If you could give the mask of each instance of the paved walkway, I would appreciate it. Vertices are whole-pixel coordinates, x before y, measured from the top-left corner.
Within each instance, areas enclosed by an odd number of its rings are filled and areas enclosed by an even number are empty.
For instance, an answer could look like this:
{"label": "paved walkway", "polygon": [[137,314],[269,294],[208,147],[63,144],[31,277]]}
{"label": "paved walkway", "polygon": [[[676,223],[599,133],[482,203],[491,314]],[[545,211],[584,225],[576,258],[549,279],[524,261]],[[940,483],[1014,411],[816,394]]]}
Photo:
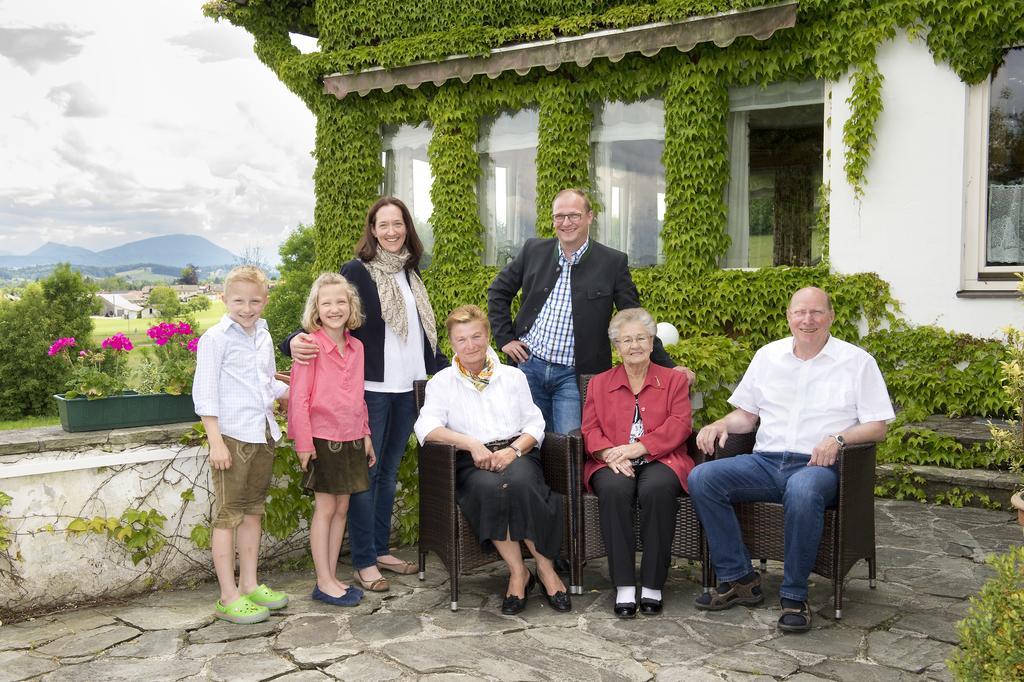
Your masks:
{"label": "paved walkway", "polygon": [[[433,557],[424,583],[411,576],[398,578],[383,597],[371,594],[355,609],[335,609],[310,600],[312,572],[277,572],[267,582],[292,594],[290,607],[261,625],[237,626],[213,620],[210,611],[217,592],[211,583],[195,589],[159,592],[124,603],[77,610],[0,627],[0,680],[261,680],[386,680],[390,679],[641,680],[870,680],[951,679],[944,663],[956,643],[955,622],[967,612],[969,598],[992,572],[983,562],[988,553],[1005,551],[1022,540],[1021,530],[1007,513],[879,500],[877,507],[879,587],[869,590],[863,562],[851,571],[842,622],[831,621],[830,586],[815,576],[810,598],[817,612],[812,633],[782,636],[773,626],[780,612],[771,598],[763,607],[708,614],[696,611],[691,602],[699,592],[698,571],[683,561],[671,574],[663,616],[624,621],[613,618],[604,561],[589,564],[584,585],[592,590],[574,598],[572,614],[556,614],[535,594],[521,617],[503,617],[497,613],[506,578],[496,565],[463,577],[459,612],[450,612],[445,570]],[[781,566],[768,564],[767,595],[777,592]]]}

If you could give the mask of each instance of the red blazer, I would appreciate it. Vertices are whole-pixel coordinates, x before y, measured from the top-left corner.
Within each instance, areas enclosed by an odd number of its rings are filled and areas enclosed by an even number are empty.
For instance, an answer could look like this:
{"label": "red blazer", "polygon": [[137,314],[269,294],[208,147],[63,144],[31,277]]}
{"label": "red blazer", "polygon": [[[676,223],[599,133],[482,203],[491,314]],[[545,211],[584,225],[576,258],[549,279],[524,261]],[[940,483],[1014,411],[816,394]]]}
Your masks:
{"label": "red blazer", "polygon": [[[649,451],[648,459],[666,464],[676,473],[684,490],[688,490],[686,481],[689,472],[695,466],[686,449],[686,442],[692,429],[688,379],[685,374],[651,363],[644,383],[638,395],[645,435],[639,439]],[[621,365],[594,376],[589,384],[582,417],[582,431],[587,452],[592,453],[611,447],[628,443],[634,412],[634,397],[626,372]],[[608,465],[591,454],[584,460],[583,483],[590,490],[590,477],[596,471]]]}

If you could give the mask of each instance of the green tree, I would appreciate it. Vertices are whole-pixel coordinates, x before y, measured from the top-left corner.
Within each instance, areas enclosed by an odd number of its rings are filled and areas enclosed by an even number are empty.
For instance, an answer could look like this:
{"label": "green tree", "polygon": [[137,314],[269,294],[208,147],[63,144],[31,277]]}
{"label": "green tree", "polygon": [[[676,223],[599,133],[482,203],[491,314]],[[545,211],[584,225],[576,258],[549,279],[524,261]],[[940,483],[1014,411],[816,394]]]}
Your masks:
{"label": "green tree", "polygon": [[186,312],[193,313],[208,310],[211,306],[210,299],[205,295],[200,294],[194,297],[186,303],[185,308]]}
{"label": "green tree", "polygon": [[182,269],[181,274],[177,282],[178,284],[191,285],[198,285],[198,274],[196,266],[190,263]]}
{"label": "green tree", "polygon": [[182,306],[175,291],[170,286],[156,286],[150,292],[148,300],[149,306],[155,308],[160,314],[161,318],[170,318],[176,316],[181,312]]}
{"label": "green tree", "polygon": [[303,308],[311,285],[316,274],[313,269],[315,257],[315,233],[313,226],[299,224],[280,247],[279,253],[281,261],[279,283],[271,292],[269,302],[264,312],[264,317],[268,322],[272,337],[278,342],[286,337],[299,326]]}
{"label": "green tree", "polygon": [[74,337],[81,348],[88,345],[92,330],[91,314],[98,311],[100,306],[94,295],[95,287],[67,265],[61,265],[48,278],[37,284],[29,285],[22,293],[20,301],[0,301],[0,375],[9,380],[0,382],[0,419],[17,419],[24,416],[50,414],[56,410],[51,395],[63,392],[67,378],[66,365],[47,356],[47,351],[54,340],[61,337]]}

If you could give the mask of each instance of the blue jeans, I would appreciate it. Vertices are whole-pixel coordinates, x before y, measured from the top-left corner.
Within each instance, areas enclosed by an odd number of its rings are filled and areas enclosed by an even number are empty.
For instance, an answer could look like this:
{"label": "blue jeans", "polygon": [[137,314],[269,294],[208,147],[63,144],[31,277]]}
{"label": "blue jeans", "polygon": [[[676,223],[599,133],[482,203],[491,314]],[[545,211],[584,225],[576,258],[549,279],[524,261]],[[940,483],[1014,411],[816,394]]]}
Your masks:
{"label": "blue jeans", "polygon": [[369,490],[351,496],[348,514],[349,534],[353,565],[356,570],[375,565],[377,557],[389,554],[394,500],[399,466],[406,449],[416,417],[414,392],[390,393],[365,391],[364,395],[368,410],[371,439],[377,459],[375,466],[369,469]]}
{"label": "blue jeans", "polygon": [[780,596],[798,601],[806,601],[808,592],[808,578],[816,557],[822,533],[825,508],[834,503],[837,493],[838,467],[807,466],[810,455],[785,452],[759,452],[704,462],[691,471],[688,477],[689,492],[708,540],[713,565],[719,581],[734,581],[752,571],[750,560],[732,504],[753,501],[781,502],[784,507],[784,568]]}
{"label": "blue jeans", "polygon": [[581,422],[580,398],[575,367],[551,363],[531,354],[527,361],[517,366],[526,374],[533,400],[544,416],[546,431],[566,434],[575,429],[580,428]]}

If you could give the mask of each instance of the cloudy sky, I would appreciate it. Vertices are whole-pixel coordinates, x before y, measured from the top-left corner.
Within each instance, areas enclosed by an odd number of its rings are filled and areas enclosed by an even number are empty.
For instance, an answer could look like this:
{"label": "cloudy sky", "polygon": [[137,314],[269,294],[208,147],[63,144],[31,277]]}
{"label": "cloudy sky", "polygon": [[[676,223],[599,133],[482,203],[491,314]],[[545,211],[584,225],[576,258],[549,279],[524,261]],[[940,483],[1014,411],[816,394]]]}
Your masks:
{"label": "cloudy sky", "polygon": [[[312,221],[314,117],[252,54],[252,40],[244,30],[203,17],[200,0],[0,0],[0,253],[25,254],[49,241],[97,250],[152,236],[177,233],[198,234],[236,253],[259,248],[267,261],[276,262],[278,245],[298,223]],[[315,49],[315,42],[294,37],[301,50]]]}

